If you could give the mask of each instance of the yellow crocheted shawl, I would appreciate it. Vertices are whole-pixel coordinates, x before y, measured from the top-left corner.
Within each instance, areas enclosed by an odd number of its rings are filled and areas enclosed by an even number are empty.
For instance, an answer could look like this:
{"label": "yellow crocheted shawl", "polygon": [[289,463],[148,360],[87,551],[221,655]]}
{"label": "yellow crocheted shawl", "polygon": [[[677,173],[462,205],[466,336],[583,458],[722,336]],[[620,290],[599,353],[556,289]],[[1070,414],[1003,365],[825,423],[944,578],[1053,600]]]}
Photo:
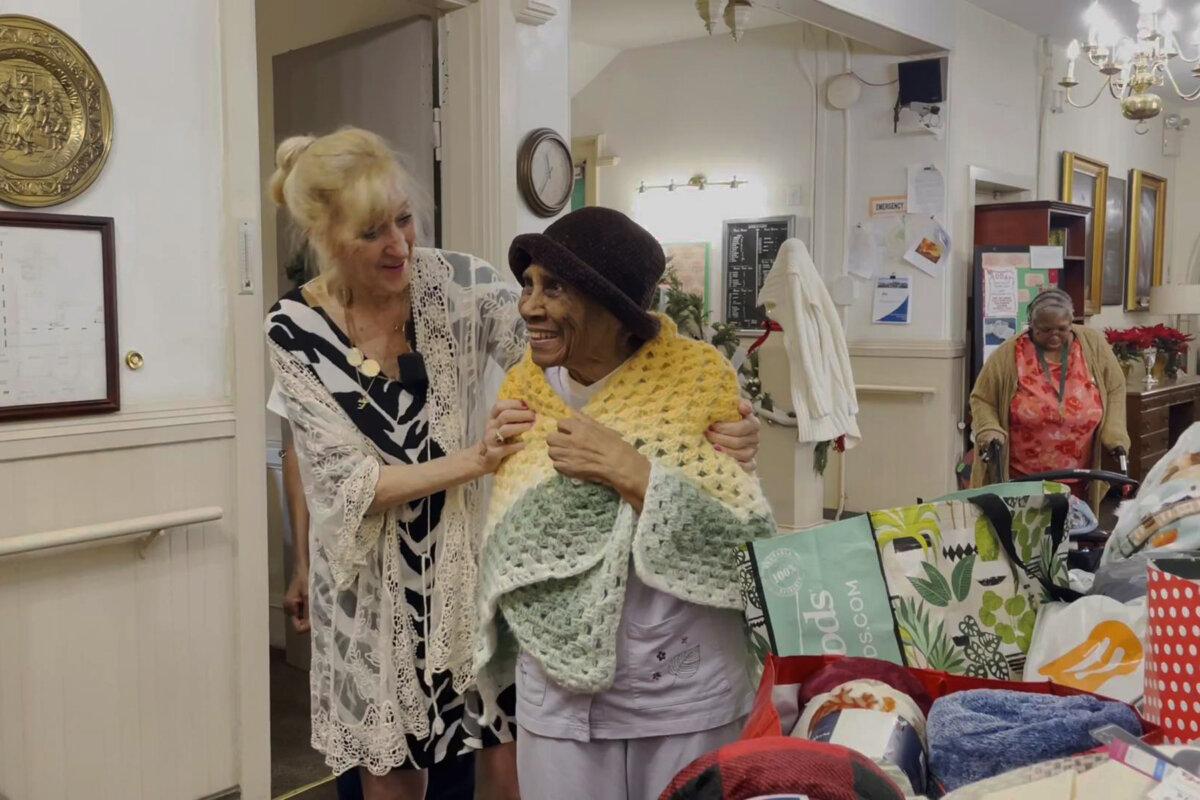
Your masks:
{"label": "yellow crocheted shawl", "polygon": [[[733,509],[767,511],[757,479],[741,469],[731,457],[717,452],[703,436],[712,423],[739,420],[737,376],[729,362],[711,345],[681,336],[671,319],[660,314],[661,334],[645,345],[611,377],[603,389],[581,410],[583,414],[616,431],[648,458],[668,467],[675,468]],[[510,371],[498,397],[524,401],[539,417],[535,427],[522,438],[527,447],[504,462],[496,474],[487,528],[491,528],[523,492],[556,475],[549,458],[545,437],[556,428],[559,421],[570,417],[573,413],[549,384],[542,369],[535,364],[528,350],[521,362]]]}

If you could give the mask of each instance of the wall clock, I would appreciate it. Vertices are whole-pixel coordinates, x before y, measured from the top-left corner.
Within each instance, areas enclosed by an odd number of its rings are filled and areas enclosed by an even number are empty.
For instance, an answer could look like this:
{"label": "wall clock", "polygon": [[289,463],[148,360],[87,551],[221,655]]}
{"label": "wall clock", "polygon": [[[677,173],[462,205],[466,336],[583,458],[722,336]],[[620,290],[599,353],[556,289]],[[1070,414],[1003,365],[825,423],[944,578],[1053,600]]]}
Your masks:
{"label": "wall clock", "polygon": [[559,213],[570,201],[574,180],[572,159],[569,147],[561,136],[550,128],[540,128],[531,132],[523,142],[518,153],[517,172],[518,186],[523,197],[532,211],[540,217],[551,217]]}

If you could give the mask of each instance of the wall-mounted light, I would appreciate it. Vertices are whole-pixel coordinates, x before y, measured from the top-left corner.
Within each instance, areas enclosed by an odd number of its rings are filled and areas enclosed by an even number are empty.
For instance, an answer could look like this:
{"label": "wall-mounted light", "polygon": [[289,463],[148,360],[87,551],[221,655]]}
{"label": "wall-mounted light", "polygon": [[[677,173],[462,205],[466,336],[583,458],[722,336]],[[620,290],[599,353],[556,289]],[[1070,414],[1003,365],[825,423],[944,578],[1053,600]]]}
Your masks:
{"label": "wall-mounted light", "polygon": [[639,183],[638,193],[643,194],[649,190],[663,189],[673,192],[680,188],[694,188],[702,191],[711,186],[724,186],[734,189],[747,184],[747,180],[739,180],[735,175],[730,181],[710,181],[702,174],[696,174],[683,184],[676,183],[673,179],[667,184],[657,185],[648,185],[643,181]]}

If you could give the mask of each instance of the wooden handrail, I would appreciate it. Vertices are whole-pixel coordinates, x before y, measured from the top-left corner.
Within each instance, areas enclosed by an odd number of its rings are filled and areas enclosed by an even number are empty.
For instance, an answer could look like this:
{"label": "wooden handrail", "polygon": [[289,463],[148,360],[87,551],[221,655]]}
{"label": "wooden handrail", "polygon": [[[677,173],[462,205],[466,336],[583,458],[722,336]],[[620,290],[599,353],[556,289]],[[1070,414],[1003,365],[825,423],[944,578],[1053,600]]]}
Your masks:
{"label": "wooden handrail", "polygon": [[95,543],[124,537],[149,534],[143,542],[142,549],[169,529],[222,519],[224,513],[221,507],[199,507],[184,510],[58,530],[0,538],[0,557],[16,555],[67,546]]}

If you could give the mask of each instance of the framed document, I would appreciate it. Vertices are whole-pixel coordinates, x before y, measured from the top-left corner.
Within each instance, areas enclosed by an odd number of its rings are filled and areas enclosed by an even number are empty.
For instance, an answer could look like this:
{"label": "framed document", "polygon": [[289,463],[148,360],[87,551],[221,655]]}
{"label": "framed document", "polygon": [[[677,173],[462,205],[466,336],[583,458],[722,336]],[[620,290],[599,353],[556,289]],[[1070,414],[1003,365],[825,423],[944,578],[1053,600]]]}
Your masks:
{"label": "framed document", "polygon": [[68,416],[119,411],[114,226],[112,218],[6,212],[0,214],[0,423],[21,419]]}

